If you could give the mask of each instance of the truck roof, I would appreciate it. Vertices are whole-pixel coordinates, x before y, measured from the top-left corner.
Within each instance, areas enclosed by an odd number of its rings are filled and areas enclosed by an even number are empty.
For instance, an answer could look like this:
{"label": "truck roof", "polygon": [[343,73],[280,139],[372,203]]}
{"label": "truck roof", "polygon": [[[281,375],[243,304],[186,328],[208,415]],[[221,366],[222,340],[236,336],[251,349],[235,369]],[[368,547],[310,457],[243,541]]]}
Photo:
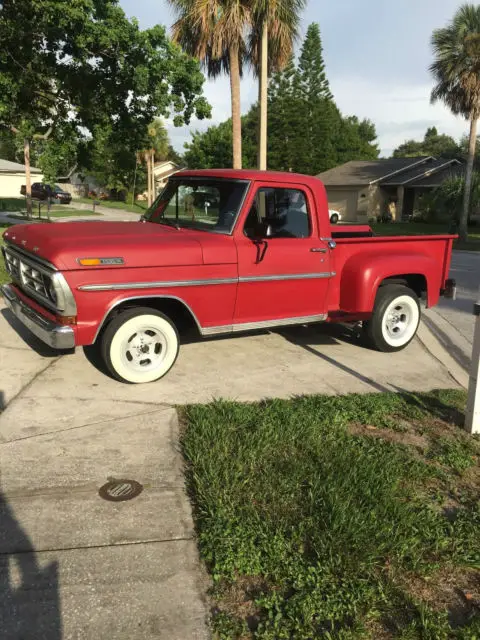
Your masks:
{"label": "truck roof", "polygon": [[288,172],[266,171],[244,169],[240,170],[230,169],[219,169],[191,170],[185,169],[173,175],[176,177],[192,177],[219,178],[235,180],[249,180],[275,182],[281,183],[288,182],[295,182],[306,185],[310,185],[315,188],[322,182],[316,177],[297,173]]}

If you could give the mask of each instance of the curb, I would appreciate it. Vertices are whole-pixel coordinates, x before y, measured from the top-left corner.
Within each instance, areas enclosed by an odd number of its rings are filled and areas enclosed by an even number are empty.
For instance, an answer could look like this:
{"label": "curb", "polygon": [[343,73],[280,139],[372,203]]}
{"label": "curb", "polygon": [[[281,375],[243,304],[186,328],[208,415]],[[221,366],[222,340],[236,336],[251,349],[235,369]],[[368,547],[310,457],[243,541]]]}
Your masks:
{"label": "curb", "polygon": [[[464,364],[460,364],[458,360],[451,354],[443,342],[439,340],[434,330],[425,321],[426,318],[424,316],[418,330],[417,337],[423,346],[440,364],[446,368],[449,374],[455,382],[463,388],[468,389],[469,381],[469,375]],[[450,343],[454,347],[453,342]]]}

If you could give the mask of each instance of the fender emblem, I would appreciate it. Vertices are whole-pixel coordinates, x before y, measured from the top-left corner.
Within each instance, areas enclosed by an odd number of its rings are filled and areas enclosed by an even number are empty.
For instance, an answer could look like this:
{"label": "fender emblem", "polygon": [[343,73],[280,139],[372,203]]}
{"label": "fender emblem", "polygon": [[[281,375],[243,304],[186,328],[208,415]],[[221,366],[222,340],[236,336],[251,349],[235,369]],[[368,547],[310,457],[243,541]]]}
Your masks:
{"label": "fender emblem", "polygon": [[21,243],[21,244],[25,246],[27,243],[27,241],[26,240],[22,240]]}

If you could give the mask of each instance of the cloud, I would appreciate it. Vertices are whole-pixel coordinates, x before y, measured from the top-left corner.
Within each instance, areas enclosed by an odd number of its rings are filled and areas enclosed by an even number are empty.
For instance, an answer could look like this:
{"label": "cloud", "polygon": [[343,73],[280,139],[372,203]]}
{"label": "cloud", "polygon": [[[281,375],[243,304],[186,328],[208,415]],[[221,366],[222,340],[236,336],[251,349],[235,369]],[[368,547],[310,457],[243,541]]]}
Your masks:
{"label": "cloud", "polygon": [[453,115],[442,103],[430,104],[431,85],[406,84],[393,86],[359,77],[352,78],[343,76],[331,81],[331,87],[338,105],[345,115],[355,114],[360,118],[368,118],[375,123],[382,155],[390,155],[392,150],[408,139],[422,139],[428,127],[436,126],[440,133],[444,133],[458,139],[468,132],[468,125],[464,119]]}

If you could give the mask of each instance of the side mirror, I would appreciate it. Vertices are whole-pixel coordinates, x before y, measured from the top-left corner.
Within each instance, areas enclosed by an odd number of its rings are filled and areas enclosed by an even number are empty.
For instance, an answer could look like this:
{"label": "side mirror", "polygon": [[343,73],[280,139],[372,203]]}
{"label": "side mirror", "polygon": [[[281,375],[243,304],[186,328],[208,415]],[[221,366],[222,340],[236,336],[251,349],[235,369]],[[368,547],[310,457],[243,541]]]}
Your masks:
{"label": "side mirror", "polygon": [[255,242],[260,242],[272,236],[272,229],[271,225],[265,222],[260,222],[255,225],[251,239]]}

